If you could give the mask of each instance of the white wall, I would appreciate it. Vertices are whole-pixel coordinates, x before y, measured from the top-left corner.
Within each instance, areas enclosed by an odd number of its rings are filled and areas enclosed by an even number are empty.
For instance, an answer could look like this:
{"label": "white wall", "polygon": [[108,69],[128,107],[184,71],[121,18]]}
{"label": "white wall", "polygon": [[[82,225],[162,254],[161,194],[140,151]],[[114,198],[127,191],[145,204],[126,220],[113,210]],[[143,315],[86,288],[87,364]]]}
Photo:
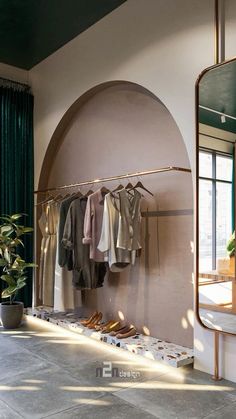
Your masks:
{"label": "white wall", "polygon": [[152,91],[167,107],[173,115],[183,135],[190,157],[192,165],[194,161],[194,84],[198,74],[205,67],[213,63],[213,0],[177,0],[129,0],[124,4],[106,17],[45,60],[30,71],[30,79],[33,86],[35,97],[35,149],[36,159],[35,178],[36,186],[45,151],[56,126],[69,106],[82,94],[95,85],[110,80],[123,80],[135,82]]}
{"label": "white wall", "polygon": [[[69,43],[30,71],[30,80],[33,86],[35,97],[35,180],[37,184],[44,155],[52,134],[63,115],[71,104],[82,94],[95,85],[110,80],[125,80],[135,82],[147,88],[160,98],[170,111],[177,123],[185,142],[193,171],[195,158],[194,93],[195,80],[202,69],[213,64],[214,41],[213,22],[214,0],[128,0],[125,4]],[[211,373],[213,356],[212,335],[196,324],[195,334],[196,348],[196,367]],[[236,382],[236,339],[225,339],[224,368],[224,376]],[[233,0],[226,0],[230,25],[227,34],[231,41],[230,47],[226,49],[227,56],[235,54],[235,24],[236,12]]]}
{"label": "white wall", "polygon": [[12,66],[2,63],[0,63],[0,77],[7,78],[14,81],[18,81],[19,82],[28,84],[29,80],[29,75],[28,71]]}

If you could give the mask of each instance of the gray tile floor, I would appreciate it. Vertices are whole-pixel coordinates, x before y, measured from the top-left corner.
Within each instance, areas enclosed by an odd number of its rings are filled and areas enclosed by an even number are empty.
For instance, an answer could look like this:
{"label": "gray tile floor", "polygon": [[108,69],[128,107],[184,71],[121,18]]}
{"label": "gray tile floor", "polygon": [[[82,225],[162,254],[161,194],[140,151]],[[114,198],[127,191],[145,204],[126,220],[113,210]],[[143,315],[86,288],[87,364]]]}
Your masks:
{"label": "gray tile floor", "polygon": [[[144,361],[135,356],[87,339],[81,336],[73,336],[59,329],[55,329],[50,325],[32,319],[15,331],[6,331],[0,328],[0,418],[10,419],[19,418],[49,418],[56,419],[89,418],[139,419],[143,418],[178,419],[202,418],[211,419],[225,418],[230,419],[236,417],[236,384],[223,380],[216,383],[207,375],[193,370],[189,367],[176,369],[149,361]],[[113,378],[109,372],[109,365],[104,363],[112,362]]]}

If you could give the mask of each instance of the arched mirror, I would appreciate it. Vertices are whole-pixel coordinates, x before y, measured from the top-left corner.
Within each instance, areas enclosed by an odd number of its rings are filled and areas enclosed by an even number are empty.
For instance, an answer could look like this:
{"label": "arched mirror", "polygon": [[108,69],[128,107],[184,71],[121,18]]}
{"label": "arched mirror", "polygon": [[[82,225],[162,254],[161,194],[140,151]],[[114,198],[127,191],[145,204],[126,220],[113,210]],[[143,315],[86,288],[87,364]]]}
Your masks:
{"label": "arched mirror", "polygon": [[235,227],[235,152],[236,130],[236,59],[231,60],[207,69],[200,75],[196,87],[197,145],[197,265],[196,298],[197,315],[202,324],[208,328],[236,335],[236,293],[235,270],[235,241],[234,237]]}

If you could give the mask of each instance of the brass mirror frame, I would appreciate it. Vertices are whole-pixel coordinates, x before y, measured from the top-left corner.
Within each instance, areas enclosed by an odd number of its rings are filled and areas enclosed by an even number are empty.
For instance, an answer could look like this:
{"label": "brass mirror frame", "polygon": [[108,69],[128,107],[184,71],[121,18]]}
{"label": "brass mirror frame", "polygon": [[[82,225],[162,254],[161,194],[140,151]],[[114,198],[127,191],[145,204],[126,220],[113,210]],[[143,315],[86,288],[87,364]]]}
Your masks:
{"label": "brass mirror frame", "polygon": [[[195,315],[200,325],[207,330],[225,335],[236,336],[236,334],[211,328],[207,326],[202,322],[199,311],[199,104],[199,85],[201,80],[205,74],[212,70],[230,63],[236,61],[236,57],[234,57],[217,64],[215,64],[203,70],[198,77],[195,86],[195,122],[196,144],[196,158],[195,162],[196,166],[195,175],[196,175],[195,184],[196,191],[195,210],[195,235],[196,233],[195,242],[195,293],[194,291],[195,299]],[[234,177],[236,174],[236,169],[235,167]],[[236,279],[236,268],[235,270],[235,281]],[[236,225],[236,220],[234,217],[235,221],[235,227]],[[235,209],[235,216],[236,214],[236,207]]]}

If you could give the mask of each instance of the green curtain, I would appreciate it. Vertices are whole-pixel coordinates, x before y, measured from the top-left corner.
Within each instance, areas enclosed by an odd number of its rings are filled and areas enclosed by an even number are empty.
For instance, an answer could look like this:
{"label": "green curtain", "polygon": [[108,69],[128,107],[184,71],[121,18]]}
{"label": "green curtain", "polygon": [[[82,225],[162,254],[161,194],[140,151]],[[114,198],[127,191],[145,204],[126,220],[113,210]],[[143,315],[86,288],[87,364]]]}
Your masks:
{"label": "green curtain", "polygon": [[[0,86],[0,214],[26,213],[29,216],[22,218],[22,224],[33,227],[33,189],[34,181],[33,176],[34,172],[33,139],[33,97],[28,89],[15,86]],[[24,302],[25,307],[32,306],[32,269],[28,274],[27,286],[22,289],[18,295],[17,299]],[[33,235],[26,236],[24,241],[25,247],[22,251],[21,255],[27,261],[33,261]]]}

